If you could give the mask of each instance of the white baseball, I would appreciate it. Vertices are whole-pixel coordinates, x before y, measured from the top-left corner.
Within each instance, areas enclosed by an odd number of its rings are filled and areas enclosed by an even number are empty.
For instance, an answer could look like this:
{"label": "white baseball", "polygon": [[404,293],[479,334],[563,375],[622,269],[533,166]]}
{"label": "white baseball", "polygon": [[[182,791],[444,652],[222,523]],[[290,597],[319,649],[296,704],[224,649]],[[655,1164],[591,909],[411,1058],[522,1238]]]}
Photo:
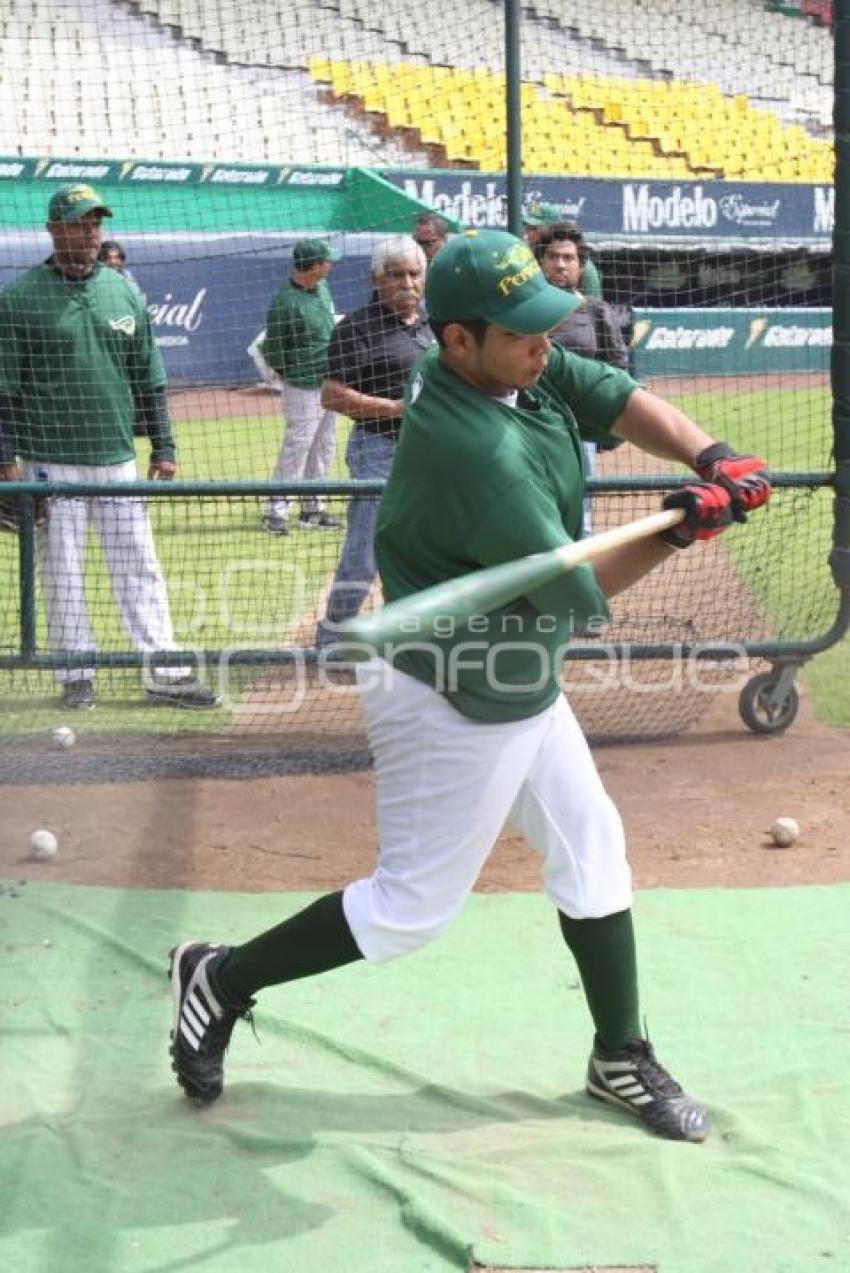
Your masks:
{"label": "white baseball", "polygon": [[32,832],[29,837],[29,857],[35,861],[46,861],[52,859],[56,854],[58,847],[57,837],[50,831],[45,829],[39,829]]}
{"label": "white baseball", "polygon": [[74,732],[70,726],[55,726],[52,731],[52,739],[57,746],[63,748],[69,748],[73,746],[76,740]]}
{"label": "white baseball", "polygon": [[775,845],[779,847],[787,847],[795,842],[799,834],[799,826],[794,818],[786,816],[776,818],[770,828],[770,833]]}

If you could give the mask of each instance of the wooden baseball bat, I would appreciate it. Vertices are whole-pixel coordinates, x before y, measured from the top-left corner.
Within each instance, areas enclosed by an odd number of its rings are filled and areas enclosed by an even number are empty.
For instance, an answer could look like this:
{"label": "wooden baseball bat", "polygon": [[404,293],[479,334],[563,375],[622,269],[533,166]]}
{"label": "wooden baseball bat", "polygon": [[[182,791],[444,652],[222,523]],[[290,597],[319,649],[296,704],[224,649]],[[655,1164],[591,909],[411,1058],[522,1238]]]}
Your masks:
{"label": "wooden baseball bat", "polygon": [[460,624],[474,615],[485,614],[569,572],[581,563],[590,561],[610,550],[658,533],[680,523],[686,514],[681,508],[658,512],[567,545],[470,573],[420,591],[369,614],[346,621],[339,626],[338,642],[377,649],[389,643],[426,639],[434,635],[437,625],[448,619]]}

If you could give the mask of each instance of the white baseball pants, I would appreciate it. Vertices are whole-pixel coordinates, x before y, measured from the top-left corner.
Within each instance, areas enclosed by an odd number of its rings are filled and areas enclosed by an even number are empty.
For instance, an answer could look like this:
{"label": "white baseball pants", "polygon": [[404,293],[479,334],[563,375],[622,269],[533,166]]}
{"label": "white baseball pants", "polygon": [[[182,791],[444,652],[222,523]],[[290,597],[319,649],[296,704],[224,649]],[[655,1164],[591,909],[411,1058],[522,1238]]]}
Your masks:
{"label": "white baseball pants", "polygon": [[[110,577],[112,592],[123,626],[135,649],[144,653],[176,649],[165,582],[157,558],[145,500],[131,497],[64,498],[50,498],[47,525],[39,534],[38,546],[40,575],[46,611],[49,647],[53,651],[83,652],[97,648],[86,605],[85,574],[87,530],[90,520],[98,535]],[[27,462],[24,466],[25,481],[46,480],[69,482],[133,482],[138,476],[134,461],[114,465],[90,466]],[[94,668],[57,669],[57,680],[93,679]],[[191,666],[156,669],[161,680],[192,675]]]}
{"label": "white baseball pants", "polygon": [[570,918],[601,918],[631,906],[631,881],[620,816],[604,789],[582,732],[563,696],[541,714],[512,724],[480,724],[461,716],[438,692],[377,659],[358,667],[358,682],[376,768],[379,859],[373,876],[352,883],[344,892],[343,907],[355,941],[367,960],[380,963],[430,942],[458,914],[506,821],[522,831],[541,859],[543,885],[548,898]]}
{"label": "white baseball pants", "polygon": [[[320,389],[302,389],[283,381],[281,387],[281,398],[285,424],[282,443],[271,478],[277,481],[322,480],[332,468],[336,442],[335,413],[321,408]],[[288,517],[288,500],[283,497],[272,497],[267,501],[266,514],[281,518]],[[302,507],[313,510],[323,507],[324,500],[314,498],[303,502]]]}

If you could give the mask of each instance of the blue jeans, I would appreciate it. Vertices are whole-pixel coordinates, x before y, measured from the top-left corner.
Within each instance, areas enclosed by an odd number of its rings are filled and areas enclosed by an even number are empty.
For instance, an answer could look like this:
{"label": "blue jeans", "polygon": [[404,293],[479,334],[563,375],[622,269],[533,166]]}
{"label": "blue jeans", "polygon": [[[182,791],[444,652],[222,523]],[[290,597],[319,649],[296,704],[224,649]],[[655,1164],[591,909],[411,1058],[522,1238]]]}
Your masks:
{"label": "blue jeans", "polygon": [[[583,441],[582,444],[586,459],[586,477],[592,477],[594,473],[597,448],[595,442]],[[588,537],[591,533],[591,510],[592,500],[588,495],[583,502],[583,536]]]}
{"label": "blue jeans", "polygon": [[[318,624],[316,642],[319,647],[333,644],[337,638],[335,626],[358,613],[370,590],[376,575],[374,536],[380,496],[354,497],[348,507],[346,535],[329,596],[325,618]],[[388,436],[369,432],[356,424],[351,432],[346,450],[346,461],[352,480],[386,480],[390,475],[396,442]]]}

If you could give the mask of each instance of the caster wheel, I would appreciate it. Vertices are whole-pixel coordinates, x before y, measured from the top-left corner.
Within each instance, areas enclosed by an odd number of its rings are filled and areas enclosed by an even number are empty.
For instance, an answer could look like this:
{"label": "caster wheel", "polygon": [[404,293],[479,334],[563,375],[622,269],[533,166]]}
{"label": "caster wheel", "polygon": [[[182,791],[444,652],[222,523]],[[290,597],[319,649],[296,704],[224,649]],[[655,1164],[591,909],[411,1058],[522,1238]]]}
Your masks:
{"label": "caster wheel", "polygon": [[770,734],[784,731],[792,724],[798,714],[799,696],[796,688],[792,683],[781,700],[776,702],[772,696],[778,681],[777,672],[767,672],[755,676],[744,686],[739,698],[739,711],[742,719],[751,731],[758,734]]}

